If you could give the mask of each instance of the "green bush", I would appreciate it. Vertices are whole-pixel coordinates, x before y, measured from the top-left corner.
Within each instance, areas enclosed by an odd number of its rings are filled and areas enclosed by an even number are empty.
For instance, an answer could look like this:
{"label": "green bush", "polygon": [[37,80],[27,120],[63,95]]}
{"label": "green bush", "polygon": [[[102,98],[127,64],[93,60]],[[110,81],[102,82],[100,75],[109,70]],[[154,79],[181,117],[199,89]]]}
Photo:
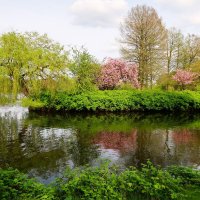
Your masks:
{"label": "green bush", "polygon": [[169,167],[168,168],[168,172],[173,176],[176,178],[179,178],[181,180],[182,184],[193,185],[200,186],[200,171],[198,170],[194,170],[193,168],[178,166],[171,166]]}
{"label": "green bush", "polygon": [[175,178],[172,176],[166,171],[156,167],[152,165],[150,161],[149,160],[145,166],[144,164],[142,168],[139,172],[137,169],[127,170],[121,174],[120,178],[122,180],[120,184],[123,189],[125,194],[129,196],[133,193],[138,193],[143,195],[149,199],[155,198],[156,199],[180,199],[180,197],[184,196],[182,188],[180,186],[180,180]]}
{"label": "green bush", "polygon": [[39,102],[43,104],[43,109],[52,110],[75,111],[187,111],[200,110],[200,93],[196,92],[187,91],[177,92],[149,91],[129,90],[114,90],[112,91],[97,91],[82,93],[66,93],[62,92],[54,94],[47,92],[42,93],[37,97],[32,97],[33,100]]}
{"label": "green bush", "polygon": [[3,200],[14,200],[37,199],[43,200],[47,199],[49,200],[53,199],[53,194],[50,188],[48,188],[32,179],[27,178],[27,176],[17,170],[11,169],[6,170],[0,169],[0,199]]}
{"label": "green bush", "polygon": [[63,176],[57,179],[54,183],[49,186],[46,186],[31,179],[17,170],[10,169],[4,170],[0,169],[0,199],[3,200],[70,200],[74,199],[95,200],[109,199],[116,200],[133,200],[131,199],[150,200],[155,199],[155,200],[190,199],[196,199],[199,195],[199,191],[200,187],[199,182],[200,176],[200,172],[191,168],[174,166],[163,169],[153,166],[151,162],[147,160],[147,164],[142,165],[141,169],[131,168],[122,171],[113,166],[110,166],[108,162],[104,162],[98,167],[87,167],[89,166],[73,169],[68,168]]}
{"label": "green bush", "polygon": [[107,165],[103,165],[99,168],[100,167],[90,167],[78,168],[74,170],[68,169],[63,177],[57,180],[57,188],[56,195],[59,199],[63,200],[67,198],[65,197],[71,196],[73,200],[74,199],[88,199],[86,200],[92,199],[90,200],[97,199],[99,200],[104,199],[110,199],[115,200],[122,199],[122,195],[118,184],[118,177],[114,170],[110,170]]}
{"label": "green bush", "polygon": [[134,168],[128,169],[123,172],[119,172],[116,168],[109,168],[108,165],[104,165],[99,168],[97,167],[80,168],[73,170],[68,169],[63,177],[58,179],[56,189],[57,187],[56,195],[59,199],[64,200],[68,196],[72,197],[72,199],[138,199],[161,199],[159,200],[179,199],[185,196],[183,190],[180,179],[172,176],[167,171],[154,167],[149,160],[145,166],[144,164],[141,170]]}

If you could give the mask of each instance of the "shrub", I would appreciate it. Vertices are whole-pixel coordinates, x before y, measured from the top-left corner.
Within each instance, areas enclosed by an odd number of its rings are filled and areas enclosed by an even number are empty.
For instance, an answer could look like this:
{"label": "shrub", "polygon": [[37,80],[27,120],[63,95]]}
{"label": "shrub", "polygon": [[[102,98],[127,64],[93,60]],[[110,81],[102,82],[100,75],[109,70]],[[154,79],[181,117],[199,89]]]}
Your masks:
{"label": "shrub", "polygon": [[72,199],[130,199],[134,198],[139,197],[146,199],[160,199],[164,200],[173,199],[177,199],[184,196],[182,187],[180,187],[180,180],[172,176],[166,171],[155,167],[148,161],[146,165],[143,165],[142,169],[138,170],[135,168],[128,169],[120,173],[115,167],[109,168],[109,166],[105,164],[99,167],[95,167],[79,168],[72,170],[68,169],[63,177],[57,180],[56,189],[56,197],[64,200],[68,196],[72,197]]}
{"label": "shrub", "polygon": [[90,167],[86,166],[73,169],[67,168],[65,174],[48,187],[41,184],[21,173],[17,170],[10,169],[4,170],[0,169],[0,199],[3,200],[70,200],[74,199],[97,200],[106,199],[121,200],[119,199],[128,200],[136,199],[151,200],[153,199],[158,200],[164,200],[196,198],[199,194],[199,186],[200,173],[192,168],[171,166],[166,169],[153,166],[151,162],[147,160],[147,164],[142,165],[141,169],[131,168],[121,171],[114,166],[110,166],[108,162],[104,162],[98,167]]}
{"label": "shrub", "polygon": [[47,109],[71,111],[179,111],[200,110],[200,94],[197,92],[186,91],[178,92],[149,91],[127,90],[115,90],[107,91],[97,91],[73,94],[71,93],[62,92],[54,94],[47,92],[41,93],[39,97],[33,99],[38,101],[44,105],[43,108]]}
{"label": "shrub", "polygon": [[175,166],[171,166],[169,167],[168,168],[168,172],[173,176],[180,179],[182,184],[187,185],[185,184],[191,185],[195,185],[200,186],[200,171],[198,170],[194,170],[194,169],[189,167]]}
{"label": "shrub", "polygon": [[4,170],[0,169],[0,199],[3,200],[31,199],[34,198],[35,200],[38,199],[46,199],[50,200],[53,199],[53,195],[52,191],[48,188],[32,179],[28,179],[27,176],[17,170],[12,169]]}
{"label": "shrub", "polygon": [[175,178],[172,176],[166,171],[156,167],[152,165],[153,164],[149,161],[144,165],[140,171],[136,169],[132,168],[131,170],[129,169],[123,172],[120,177],[121,180],[120,185],[123,191],[126,195],[126,196],[130,196],[132,192],[133,193],[138,193],[144,195],[146,198],[151,199],[163,199],[161,200],[168,199],[177,199],[183,196],[183,191],[181,187],[180,186],[180,180]]}
{"label": "shrub", "polygon": [[103,164],[100,168],[98,167],[89,167],[79,168],[72,170],[68,168],[63,178],[58,179],[56,189],[57,187],[56,196],[60,199],[66,199],[67,196],[71,196],[73,200],[74,199],[111,199],[115,200],[122,199],[122,195],[120,192],[118,182],[118,178],[116,173],[108,168],[108,165]]}

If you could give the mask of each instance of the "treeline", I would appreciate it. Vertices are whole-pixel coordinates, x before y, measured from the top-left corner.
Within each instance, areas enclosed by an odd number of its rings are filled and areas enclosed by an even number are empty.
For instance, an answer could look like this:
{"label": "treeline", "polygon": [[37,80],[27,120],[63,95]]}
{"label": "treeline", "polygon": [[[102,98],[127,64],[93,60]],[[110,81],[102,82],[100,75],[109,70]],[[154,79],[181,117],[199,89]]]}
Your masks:
{"label": "treeline", "polygon": [[74,48],[67,50],[60,44],[50,39],[46,34],[42,35],[35,32],[29,32],[23,33],[11,32],[5,33],[0,36],[0,100],[7,99],[16,99],[19,94],[30,96],[38,95],[42,92],[49,91],[52,93],[61,92],[81,93],[87,91],[124,89],[122,90],[134,89],[144,89],[153,88],[169,90],[181,90],[186,89],[195,90],[199,90],[200,54],[200,37],[196,35],[190,35],[184,36],[180,31],[175,28],[167,30],[154,8],[146,6],[136,6],[131,9],[121,26],[121,50],[122,58],[119,59],[107,58],[101,63],[84,48],[80,49]]}
{"label": "treeline", "polygon": [[67,51],[63,46],[50,39],[47,35],[41,35],[35,32],[20,33],[14,32],[9,32],[0,36],[0,92],[1,100],[4,98],[16,99],[18,94],[23,94],[27,96],[39,94],[42,91],[49,91],[53,93],[59,91],[76,91],[93,90],[97,88],[96,84],[97,76],[100,70],[100,65],[96,59],[83,48],[79,50],[74,48]]}
{"label": "treeline", "polygon": [[132,8],[125,19],[121,26],[121,51],[123,58],[134,62],[138,64],[139,70],[139,80],[142,88],[145,87],[152,87],[157,81],[157,84],[167,87],[173,84],[169,83],[172,81],[172,76],[176,71],[181,69],[188,71],[197,72],[199,77],[200,67],[200,35],[189,34],[185,36],[181,31],[176,28],[167,29],[155,9],[144,5],[145,6],[137,6]]}

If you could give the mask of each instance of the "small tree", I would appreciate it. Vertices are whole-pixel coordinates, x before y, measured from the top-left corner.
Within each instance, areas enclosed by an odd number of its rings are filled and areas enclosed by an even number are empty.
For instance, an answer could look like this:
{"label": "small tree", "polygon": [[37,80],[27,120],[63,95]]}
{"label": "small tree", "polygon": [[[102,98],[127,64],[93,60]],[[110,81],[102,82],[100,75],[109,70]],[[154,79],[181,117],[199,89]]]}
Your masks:
{"label": "small tree", "polygon": [[132,63],[125,62],[125,61],[121,59],[117,59],[107,58],[101,69],[100,75],[98,78],[98,84],[100,89],[114,89],[118,84],[122,83],[126,83],[128,82],[132,84],[134,86],[133,87],[137,88],[139,87],[138,76],[138,69],[136,64]]}
{"label": "small tree", "polygon": [[181,89],[184,89],[186,85],[188,85],[194,82],[194,81],[196,77],[196,73],[185,70],[177,70],[175,76],[174,74],[173,78],[180,86],[181,84]]}
{"label": "small tree", "polygon": [[87,91],[95,89],[95,82],[99,73],[100,69],[100,66],[97,61],[93,56],[89,54],[87,50],[83,48],[82,50],[73,49],[73,53],[72,58],[73,56],[72,62],[71,60],[70,70],[72,74],[75,79],[78,91],[82,92],[83,91]]}

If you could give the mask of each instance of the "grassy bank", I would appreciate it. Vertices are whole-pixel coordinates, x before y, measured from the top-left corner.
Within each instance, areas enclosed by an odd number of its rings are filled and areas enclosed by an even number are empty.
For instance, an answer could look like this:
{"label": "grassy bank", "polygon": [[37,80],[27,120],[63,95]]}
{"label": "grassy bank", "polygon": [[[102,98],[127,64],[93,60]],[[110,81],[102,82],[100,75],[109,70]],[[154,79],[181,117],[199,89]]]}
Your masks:
{"label": "grassy bank", "polygon": [[64,175],[55,181],[52,185],[46,186],[37,182],[16,170],[9,169],[5,170],[0,169],[0,200],[31,200],[35,199],[46,200],[60,200],[83,199],[108,199],[117,200],[121,199],[125,200],[130,199],[141,199],[145,200],[150,199],[164,200],[177,199],[197,199],[200,195],[199,191],[200,187],[200,172],[191,168],[181,167],[170,167],[164,170],[154,166],[149,161],[139,170],[133,167],[122,172],[113,167],[109,167],[109,165],[104,163],[99,167],[84,167],[71,170],[72,169],[67,169]]}
{"label": "grassy bank", "polygon": [[64,93],[60,93],[52,94],[48,92],[42,93],[38,96],[23,100],[23,105],[28,106],[32,109],[37,110],[45,110],[80,111],[189,111],[200,110],[200,93],[198,92],[187,91],[175,92],[154,91],[124,90],[111,90],[109,91],[97,91],[78,94]]}

